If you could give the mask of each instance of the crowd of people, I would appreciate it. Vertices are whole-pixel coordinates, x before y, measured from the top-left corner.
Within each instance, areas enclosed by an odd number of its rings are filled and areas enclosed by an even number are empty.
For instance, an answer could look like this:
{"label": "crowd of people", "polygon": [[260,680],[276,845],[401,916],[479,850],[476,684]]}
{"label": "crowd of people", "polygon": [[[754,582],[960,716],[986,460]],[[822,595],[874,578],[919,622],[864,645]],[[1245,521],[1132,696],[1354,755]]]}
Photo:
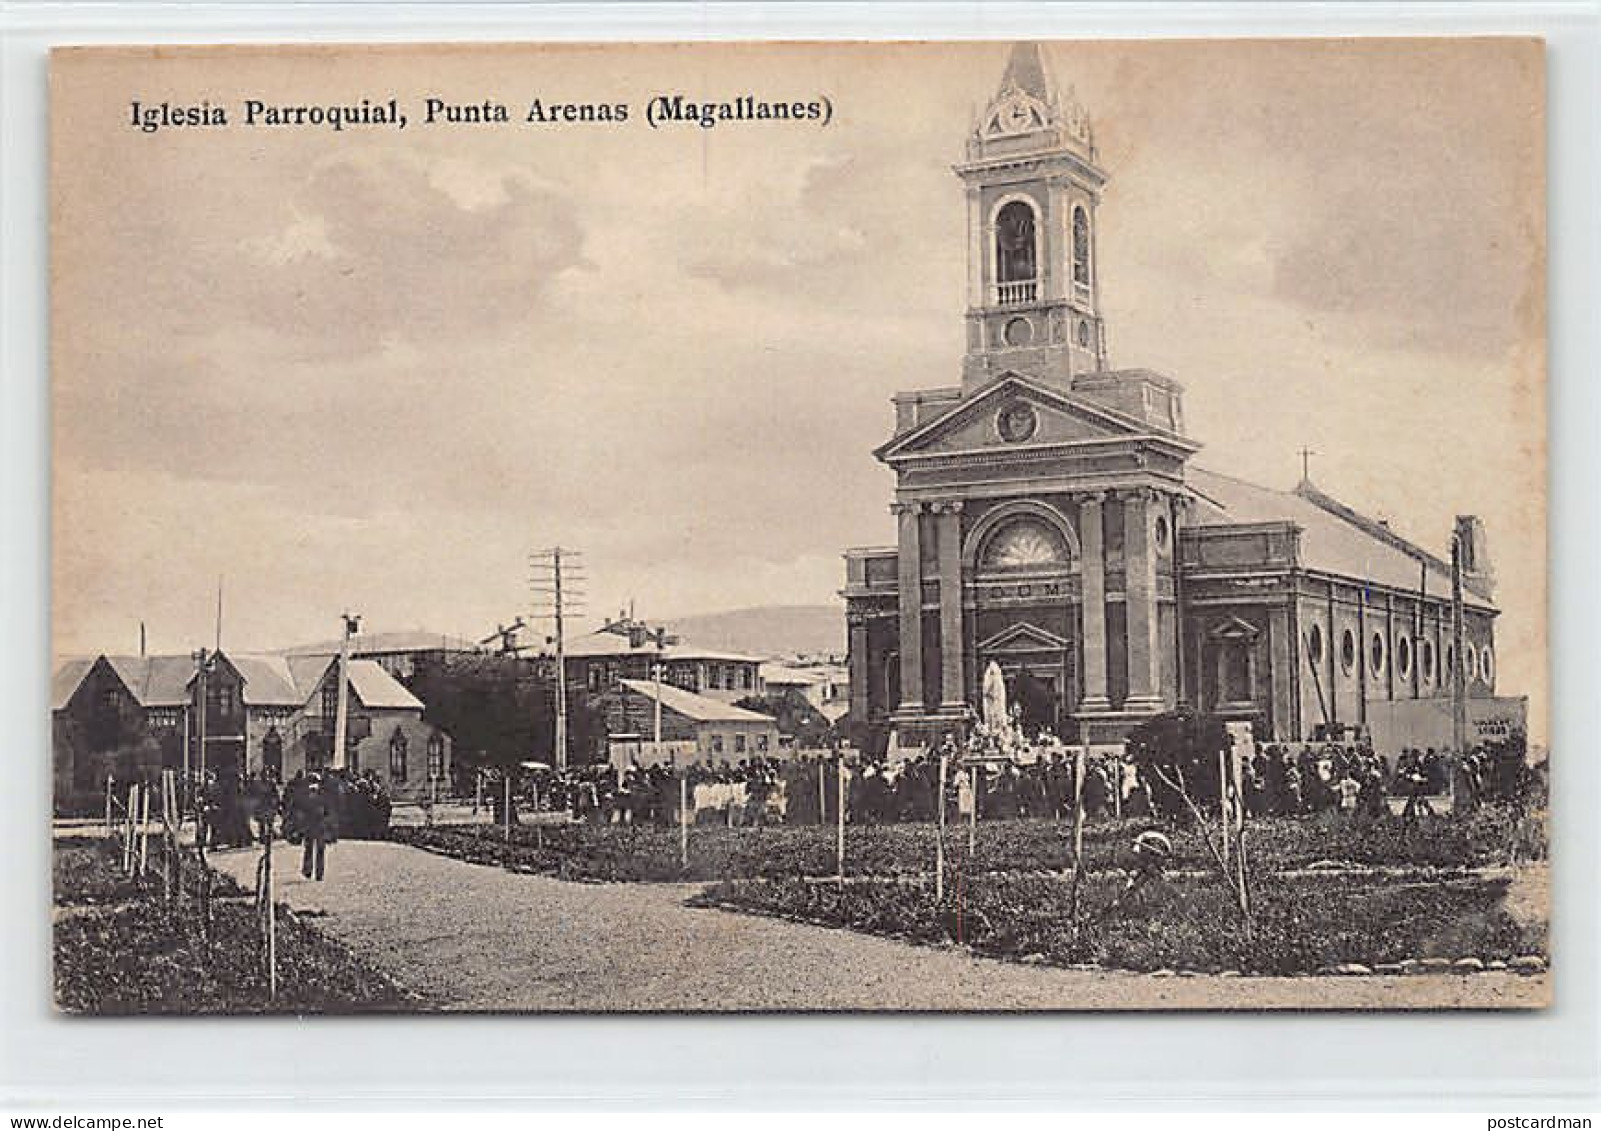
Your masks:
{"label": "crowd of people", "polygon": [[270,834],[299,843],[308,828],[332,841],[341,835],[368,840],[385,836],[393,806],[381,780],[371,769],[358,772],[341,769],[300,770],[281,786],[273,772],[250,772],[242,776],[209,772],[188,784],[199,819],[198,840],[206,848],[237,848],[266,842]]}
{"label": "crowd of people", "polygon": [[[820,752],[783,758],[764,757],[693,763],[681,772],[671,764],[617,767],[606,764],[512,772],[513,819],[530,809],[560,812],[581,823],[669,826],[678,822],[681,788],[695,823],[760,824],[816,824],[838,819],[838,763],[833,753]],[[1522,753],[1495,747],[1476,747],[1460,760],[1443,750],[1403,750],[1393,761],[1365,744],[1329,743],[1270,744],[1255,749],[1241,764],[1240,799],[1250,816],[1295,816],[1331,812],[1373,818],[1398,810],[1406,819],[1436,811],[1430,800],[1449,795],[1458,811],[1513,794],[1521,785]],[[940,792],[940,760],[946,759],[944,802],[949,819],[975,815],[980,819],[1063,818],[1073,811],[1077,752],[1045,737],[1019,757],[997,757],[979,745],[960,746],[953,740],[899,761],[847,758],[845,777],[846,818],[850,823],[869,824],[935,820]],[[1128,756],[1090,754],[1085,767],[1082,802],[1087,819],[1186,815],[1183,801],[1160,776],[1147,773]],[[505,776],[490,770],[484,780],[484,798],[497,822],[504,821]]]}

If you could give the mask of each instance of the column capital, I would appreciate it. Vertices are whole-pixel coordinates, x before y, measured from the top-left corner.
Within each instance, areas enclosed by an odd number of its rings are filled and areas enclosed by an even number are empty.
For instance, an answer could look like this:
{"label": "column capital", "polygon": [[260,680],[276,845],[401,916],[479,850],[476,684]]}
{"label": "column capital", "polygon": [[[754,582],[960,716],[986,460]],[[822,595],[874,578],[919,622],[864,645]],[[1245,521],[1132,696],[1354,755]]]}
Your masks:
{"label": "column capital", "polygon": [[1114,493],[1105,489],[1097,489],[1074,493],[1074,497],[1080,505],[1103,505]]}
{"label": "column capital", "polygon": [[907,502],[898,501],[890,503],[889,508],[891,515],[899,516],[908,514],[915,515],[923,513],[926,508],[927,504],[915,501]]}
{"label": "column capital", "polygon": [[927,504],[930,511],[938,515],[943,514],[958,515],[962,513],[965,503],[961,500],[942,500]]}
{"label": "column capital", "polygon": [[1156,489],[1147,485],[1137,485],[1117,488],[1115,492],[1117,498],[1125,503],[1148,502],[1154,501],[1161,493]]}

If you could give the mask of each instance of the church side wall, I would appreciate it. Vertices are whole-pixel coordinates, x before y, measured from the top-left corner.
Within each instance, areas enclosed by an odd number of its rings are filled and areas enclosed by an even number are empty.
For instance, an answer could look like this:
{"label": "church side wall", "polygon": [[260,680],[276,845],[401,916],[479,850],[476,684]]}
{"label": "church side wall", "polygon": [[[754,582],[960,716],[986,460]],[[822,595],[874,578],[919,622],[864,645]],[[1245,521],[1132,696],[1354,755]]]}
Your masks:
{"label": "church side wall", "polygon": [[[1309,579],[1302,584],[1295,611],[1300,627],[1298,671],[1301,677],[1298,698],[1303,737],[1324,720],[1346,724],[1365,724],[1368,703],[1451,697],[1452,684],[1447,665],[1453,661],[1449,596],[1403,594],[1367,589],[1350,582]],[[1494,617],[1483,610],[1464,609],[1464,640],[1475,664],[1466,685],[1469,697],[1490,696],[1494,691]],[[1484,647],[1491,648],[1490,680],[1484,679]],[[1350,632],[1351,655],[1347,656],[1345,633]]]}

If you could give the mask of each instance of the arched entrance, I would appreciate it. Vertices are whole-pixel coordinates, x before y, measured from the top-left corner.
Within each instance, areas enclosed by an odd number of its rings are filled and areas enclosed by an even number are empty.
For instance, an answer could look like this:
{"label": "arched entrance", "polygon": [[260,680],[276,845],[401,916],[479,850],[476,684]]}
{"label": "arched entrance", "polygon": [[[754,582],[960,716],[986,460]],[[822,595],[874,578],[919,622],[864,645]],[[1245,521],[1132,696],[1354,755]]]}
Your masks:
{"label": "arched entrance", "polygon": [[1021,622],[980,643],[978,649],[980,679],[991,662],[998,666],[1005,680],[1009,704],[1017,706],[1024,733],[1033,736],[1045,729],[1065,739],[1077,698],[1076,657],[1071,641],[1027,622]]}
{"label": "arched entrance", "polygon": [[1076,616],[1072,603],[1076,588],[1078,548],[1074,530],[1059,510],[1039,500],[1017,500],[990,511],[972,530],[966,549],[973,579],[972,595],[975,630],[975,684],[992,662],[998,665],[1006,681],[1009,702],[1019,707],[1024,731],[1031,736],[1045,729],[1065,738],[1078,695],[1077,679]]}

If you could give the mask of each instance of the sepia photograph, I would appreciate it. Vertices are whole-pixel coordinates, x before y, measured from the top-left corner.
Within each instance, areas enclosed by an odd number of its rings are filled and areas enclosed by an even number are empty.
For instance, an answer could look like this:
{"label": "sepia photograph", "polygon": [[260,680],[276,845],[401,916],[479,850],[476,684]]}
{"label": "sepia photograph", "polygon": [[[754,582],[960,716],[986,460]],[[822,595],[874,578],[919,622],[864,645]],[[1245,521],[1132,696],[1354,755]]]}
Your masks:
{"label": "sepia photograph", "polygon": [[57,47],[50,59],[52,1001],[68,1015],[1544,1010],[1554,999],[1550,939],[1545,44],[1529,37],[1037,41]]}

